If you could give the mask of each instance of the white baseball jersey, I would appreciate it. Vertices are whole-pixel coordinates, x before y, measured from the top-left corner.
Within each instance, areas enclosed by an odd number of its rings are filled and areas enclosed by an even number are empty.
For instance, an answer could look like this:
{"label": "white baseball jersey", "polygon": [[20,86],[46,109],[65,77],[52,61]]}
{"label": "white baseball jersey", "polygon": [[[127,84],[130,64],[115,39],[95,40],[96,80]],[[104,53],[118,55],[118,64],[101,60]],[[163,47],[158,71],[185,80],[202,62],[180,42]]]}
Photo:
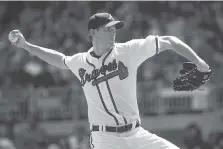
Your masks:
{"label": "white baseball jersey", "polygon": [[137,101],[136,89],[137,73],[137,69],[142,62],[159,52],[158,36],[151,36],[144,39],[134,39],[125,43],[115,43],[115,46],[105,54],[99,58],[97,58],[91,55],[93,48],[90,48],[88,52],[80,53],[70,56],[66,57],[64,62],[76,76],[77,76],[81,83],[84,91],[88,106],[88,118],[90,124],[103,125],[107,125],[114,126],[127,124],[137,120],[140,122],[140,119]]}

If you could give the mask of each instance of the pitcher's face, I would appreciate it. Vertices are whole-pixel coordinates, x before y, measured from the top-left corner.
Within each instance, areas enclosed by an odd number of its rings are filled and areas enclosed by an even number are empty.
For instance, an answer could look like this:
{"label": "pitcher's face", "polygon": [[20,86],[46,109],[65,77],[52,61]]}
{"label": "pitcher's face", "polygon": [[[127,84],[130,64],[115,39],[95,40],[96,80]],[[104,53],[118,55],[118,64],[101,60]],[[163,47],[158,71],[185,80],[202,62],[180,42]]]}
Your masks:
{"label": "pitcher's face", "polygon": [[116,29],[115,26],[113,26],[107,27],[103,26],[99,28],[94,30],[95,31],[93,35],[93,40],[95,40],[100,43],[103,44],[105,45],[103,46],[113,46],[115,42]]}

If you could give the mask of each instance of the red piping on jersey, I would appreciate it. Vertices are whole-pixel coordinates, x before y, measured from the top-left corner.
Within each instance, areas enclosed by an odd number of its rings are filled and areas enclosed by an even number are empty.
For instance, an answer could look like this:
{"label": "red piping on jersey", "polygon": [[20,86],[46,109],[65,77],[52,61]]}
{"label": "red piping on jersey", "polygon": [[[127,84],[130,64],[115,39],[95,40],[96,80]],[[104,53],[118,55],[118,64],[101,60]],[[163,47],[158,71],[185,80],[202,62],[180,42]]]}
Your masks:
{"label": "red piping on jersey", "polygon": [[[113,106],[117,114],[118,113],[120,115],[116,105],[113,97],[111,91],[108,81],[107,79],[106,81],[106,85],[109,92],[110,97],[113,104]],[[102,66],[104,66],[105,61],[111,52],[112,52],[113,48],[111,48],[111,49],[108,53],[104,58],[102,62]],[[127,123],[127,121],[125,117],[123,116],[122,116],[125,122],[126,125]],[[106,75],[106,71],[105,74],[103,75]]]}
{"label": "red piping on jersey", "polygon": [[[99,95],[103,106],[105,110],[109,115],[113,117],[117,125],[119,125],[118,119],[108,110],[105,103],[104,102],[100,89],[98,85],[96,85],[97,89]],[[96,68],[94,64],[90,63],[86,57],[86,62],[95,69]],[[103,63],[104,63],[105,60],[111,52],[113,50],[111,49],[107,54],[103,60],[102,64]]]}

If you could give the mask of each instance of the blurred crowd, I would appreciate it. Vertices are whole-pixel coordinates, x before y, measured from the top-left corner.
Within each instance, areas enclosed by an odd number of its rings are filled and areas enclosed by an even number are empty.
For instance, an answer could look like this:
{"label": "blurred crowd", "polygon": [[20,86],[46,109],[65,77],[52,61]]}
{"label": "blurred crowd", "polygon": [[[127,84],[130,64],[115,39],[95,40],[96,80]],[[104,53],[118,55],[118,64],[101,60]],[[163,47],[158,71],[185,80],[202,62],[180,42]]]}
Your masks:
{"label": "blurred crowd", "polygon": [[[194,2],[158,1],[154,2],[120,1],[102,1],[98,2],[82,1],[68,1],[64,2],[58,1],[36,1],[30,2],[26,1],[0,1],[0,89],[13,88],[36,87],[49,87],[70,85],[73,87],[79,85],[77,80],[69,70],[61,70],[49,65],[38,58],[30,54],[24,50],[18,49],[11,45],[8,39],[8,33],[15,28],[21,31],[28,42],[41,46],[54,49],[68,55],[72,55],[79,52],[85,52],[92,46],[90,41],[87,38],[87,23],[90,16],[97,12],[110,12],[116,19],[125,21],[125,27],[117,33],[117,42],[124,42],[136,38],[144,38],[148,35],[168,35],[175,36],[188,44],[202,58],[211,66],[214,72],[209,82],[215,86],[223,81],[222,73],[223,53],[222,45],[223,31],[223,2],[202,2],[198,1]],[[19,135],[21,140],[2,138],[0,140],[0,148],[6,149],[12,149],[19,148],[23,149],[31,147],[37,149],[89,149],[89,134],[86,130],[79,128],[70,135],[57,138],[47,139],[43,139],[45,134],[44,130],[39,130],[37,126],[30,123],[30,128],[24,131],[27,135],[23,134]],[[171,51],[165,51],[157,57],[154,57],[142,64],[138,70],[138,81],[143,82],[147,81],[152,88],[142,88],[141,91],[153,92],[156,88],[170,86],[173,79],[178,73],[183,63],[187,60]],[[209,142],[202,141],[201,132],[197,126],[193,124],[187,126],[184,141],[186,149],[223,149],[223,135],[211,136]],[[35,138],[39,136],[40,140]],[[29,136],[35,136],[34,138]]]}
{"label": "blurred crowd", "polygon": [[[133,2],[117,2],[108,1],[94,2],[71,1],[63,2],[58,1],[50,2],[9,2],[0,2],[0,55],[1,59],[0,68],[0,83],[1,87],[10,87],[15,86],[22,87],[32,84],[36,87],[43,86],[47,87],[52,86],[65,85],[72,79],[73,75],[68,71],[60,70],[47,64],[38,58],[21,49],[17,49],[8,42],[8,33],[14,29],[19,29],[27,40],[32,43],[59,51],[67,55],[72,55],[79,52],[86,52],[91,47],[91,43],[87,38],[87,23],[90,16],[97,12],[109,12],[117,19],[124,20],[126,24],[124,29],[120,30],[117,35],[117,42],[125,42],[134,38],[145,38],[148,34],[159,35],[171,35],[179,38],[190,46],[213,68],[214,72],[211,82],[216,83],[222,82],[222,68],[222,52],[222,25],[223,21],[222,16],[223,6],[223,2],[162,2]],[[183,62],[187,60],[173,52],[167,52],[165,51],[158,56],[147,61],[139,68],[138,81],[146,81],[153,80],[156,82],[162,82],[162,86],[169,86],[172,80],[179,70]]]}
{"label": "blurred crowd", "polygon": [[210,133],[207,140],[204,139],[202,135],[202,131],[198,124],[192,122],[187,125],[185,129],[183,142],[185,146],[186,149],[222,149],[223,147],[223,133],[216,133],[214,132]]}
{"label": "blurred crowd", "polygon": [[26,129],[25,131],[18,134],[15,139],[10,139],[9,137],[3,136],[5,137],[0,137],[0,148],[3,149],[31,149],[29,148],[36,149],[90,149],[90,144],[89,139],[90,137],[90,133],[85,130],[84,128],[80,127],[79,128],[74,131],[76,132],[72,132],[68,135],[64,136],[50,136],[45,133],[45,132],[38,129],[34,129],[30,130]]}

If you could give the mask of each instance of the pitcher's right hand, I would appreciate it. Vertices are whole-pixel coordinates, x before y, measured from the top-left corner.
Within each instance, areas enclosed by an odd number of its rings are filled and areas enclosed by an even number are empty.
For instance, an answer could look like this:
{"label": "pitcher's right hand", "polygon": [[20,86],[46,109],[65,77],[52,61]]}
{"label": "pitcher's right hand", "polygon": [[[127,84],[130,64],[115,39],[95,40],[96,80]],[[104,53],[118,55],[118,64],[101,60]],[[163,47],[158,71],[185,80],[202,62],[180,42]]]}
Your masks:
{"label": "pitcher's right hand", "polygon": [[26,41],[22,33],[18,30],[13,30],[9,33],[8,38],[12,44],[13,45],[20,48],[24,48],[26,44]]}

